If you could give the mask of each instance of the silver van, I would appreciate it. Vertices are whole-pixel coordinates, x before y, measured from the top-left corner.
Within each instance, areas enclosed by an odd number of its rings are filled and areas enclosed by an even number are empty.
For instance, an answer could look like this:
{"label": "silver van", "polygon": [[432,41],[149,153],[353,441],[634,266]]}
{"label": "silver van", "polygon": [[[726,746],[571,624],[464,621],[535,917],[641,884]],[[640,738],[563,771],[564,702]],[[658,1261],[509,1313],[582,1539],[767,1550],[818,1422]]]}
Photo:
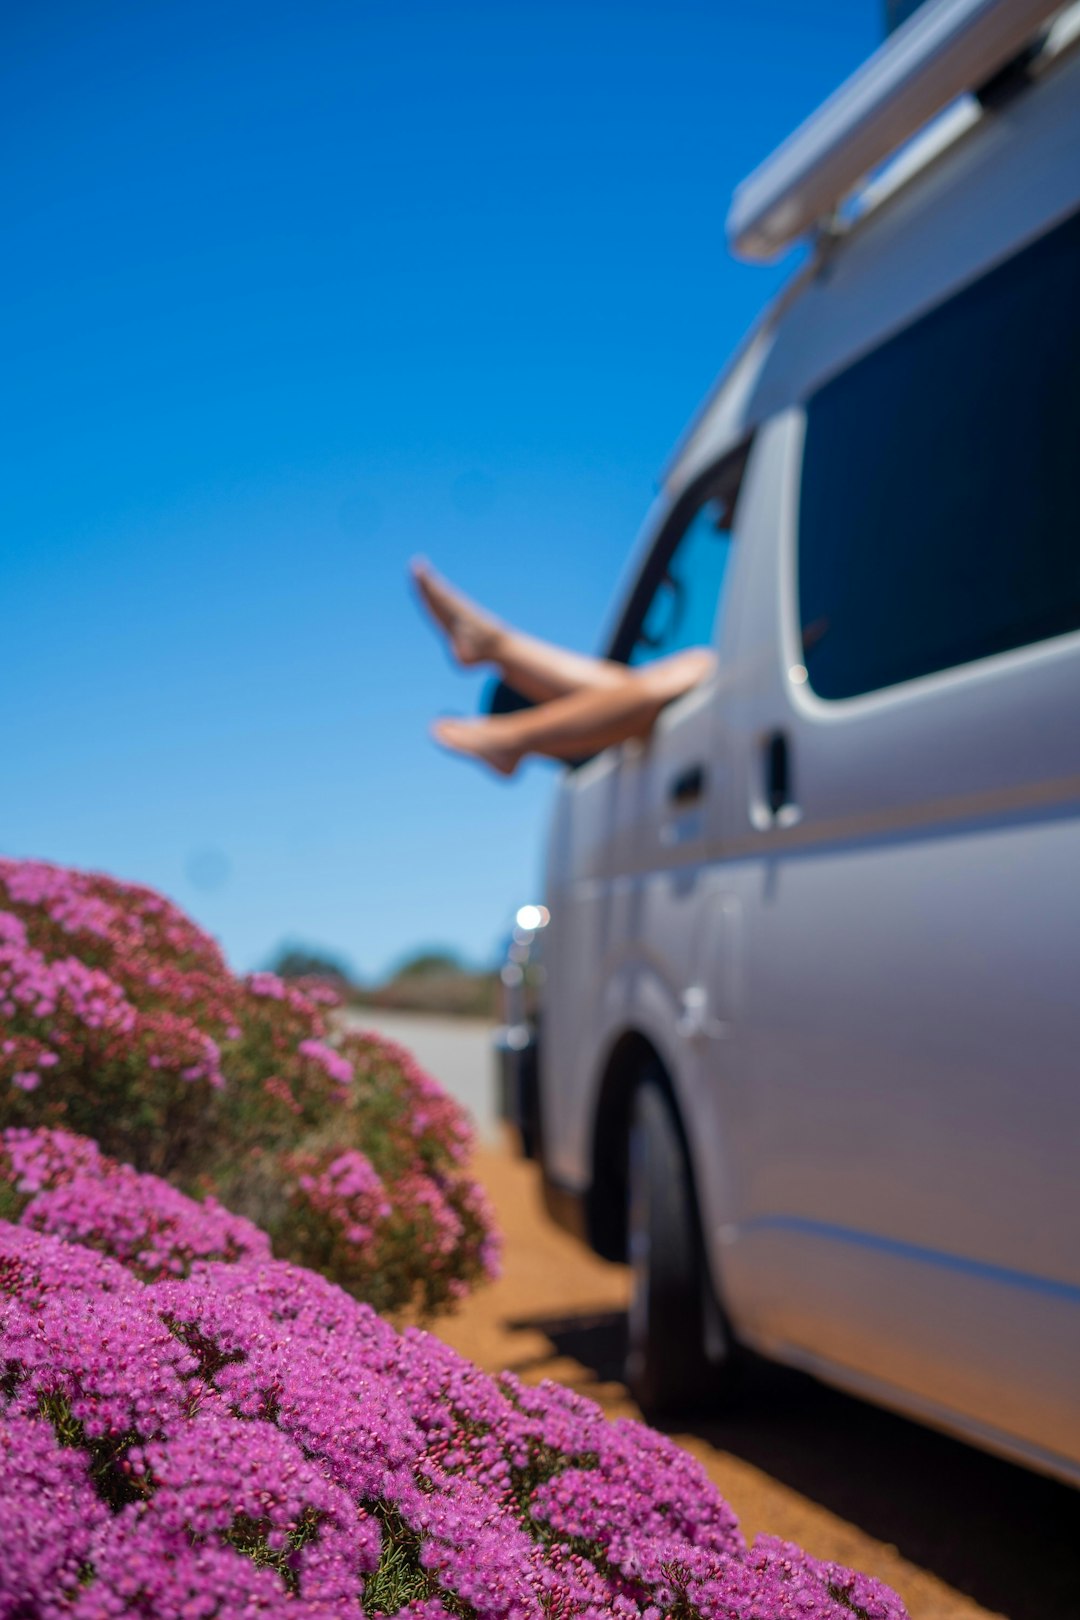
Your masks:
{"label": "silver van", "polygon": [[545,908],[527,908],[507,980],[540,979],[538,1030],[514,1013],[503,1039],[508,1105],[541,1162],[549,1209],[601,1254],[633,1263],[630,1381],[654,1412],[723,1382],[741,1345],[1080,1484],[1080,9],[1011,0],[929,0],[735,195],[728,226],[735,252],[765,258],[806,236],[808,260],[732,361],[668,468],[606,651],[630,663],[711,641],[718,672],[664,711],[648,743],[615,747],[563,773],[551,823]]}

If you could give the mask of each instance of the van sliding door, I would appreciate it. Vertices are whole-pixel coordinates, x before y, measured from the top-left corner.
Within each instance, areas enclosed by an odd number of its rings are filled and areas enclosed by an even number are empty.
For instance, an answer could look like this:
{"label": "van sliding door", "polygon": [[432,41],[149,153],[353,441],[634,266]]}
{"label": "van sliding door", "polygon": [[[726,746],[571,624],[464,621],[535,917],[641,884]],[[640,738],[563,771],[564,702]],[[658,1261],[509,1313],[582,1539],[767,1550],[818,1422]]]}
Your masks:
{"label": "van sliding door", "polygon": [[806,401],[801,458],[792,442],[790,508],[796,522],[783,583],[782,667],[762,684],[742,739],[745,1081],[756,1118],[750,1196],[730,1249],[736,1287],[761,1342],[792,1346],[986,1430],[1032,1441],[1050,1457],[1080,1458],[1080,1183],[1080,1035],[1076,987],[1080,923],[1080,215],[1072,216],[853,364]]}

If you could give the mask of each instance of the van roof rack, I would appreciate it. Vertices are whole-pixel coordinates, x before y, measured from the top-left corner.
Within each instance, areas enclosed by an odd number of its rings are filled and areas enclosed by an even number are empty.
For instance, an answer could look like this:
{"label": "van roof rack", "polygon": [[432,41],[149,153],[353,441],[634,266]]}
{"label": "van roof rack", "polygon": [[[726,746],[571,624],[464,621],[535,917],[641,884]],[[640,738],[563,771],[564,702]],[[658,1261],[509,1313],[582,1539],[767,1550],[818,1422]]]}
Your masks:
{"label": "van roof rack", "polygon": [[736,188],[727,219],[728,243],[735,254],[749,260],[772,260],[820,220],[830,217],[864,177],[964,92],[976,90],[1027,47],[1043,25],[1062,8],[1062,0],[928,0],[887,39],[869,59],[756,170]]}

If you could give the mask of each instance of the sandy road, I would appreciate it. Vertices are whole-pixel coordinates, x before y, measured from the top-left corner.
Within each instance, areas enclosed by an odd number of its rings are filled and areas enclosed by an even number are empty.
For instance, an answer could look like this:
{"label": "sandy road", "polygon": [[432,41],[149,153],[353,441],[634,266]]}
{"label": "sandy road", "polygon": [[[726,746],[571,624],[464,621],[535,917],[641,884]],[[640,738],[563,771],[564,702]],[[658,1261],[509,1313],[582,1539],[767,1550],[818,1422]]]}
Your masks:
{"label": "sandy road", "polygon": [[[914,1620],[1080,1620],[1080,1494],[792,1373],[760,1363],[752,1366],[740,1399],[725,1412],[672,1432],[700,1461],[739,1516],[748,1537],[765,1530],[799,1542],[818,1555],[875,1573],[902,1592]],[[412,1046],[418,1057],[478,1118],[483,1140],[475,1166],[495,1203],[505,1242],[504,1278],[467,1301],[460,1313],[435,1324],[441,1336],[489,1371],[509,1367],[528,1382],[553,1377],[598,1401],[610,1415],[639,1415],[620,1380],[625,1327],[626,1272],[593,1257],[549,1222],[540,1206],[534,1171],[500,1146],[493,1115],[493,1073],[484,1026],[397,1017],[374,1020],[390,1036]]]}

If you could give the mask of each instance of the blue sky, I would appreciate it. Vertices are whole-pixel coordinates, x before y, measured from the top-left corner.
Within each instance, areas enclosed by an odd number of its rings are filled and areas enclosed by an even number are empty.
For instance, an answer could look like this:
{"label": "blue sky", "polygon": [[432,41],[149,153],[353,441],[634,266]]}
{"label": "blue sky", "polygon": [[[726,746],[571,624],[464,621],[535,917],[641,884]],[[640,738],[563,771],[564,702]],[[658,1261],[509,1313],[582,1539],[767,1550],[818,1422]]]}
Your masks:
{"label": "blue sky", "polygon": [[1,723],[4,851],[99,868],[161,887],[219,937],[238,968],[258,965],[286,938],[336,950],[369,976],[415,945],[444,941],[487,959],[516,905],[537,894],[553,768],[536,764],[508,786],[434,750],[425,733],[432,714],[475,708],[479,681],[452,672],[404,588],[406,559],[420,551],[503,614],[571,645],[594,648],[664,458],[727,355],[786,272],[734,263],[722,230],[731,188],[879,43],[880,7],[871,0],[610,4],[299,3],[54,4],[5,12],[0,90],[3,336],[0,574],[6,694]]}

